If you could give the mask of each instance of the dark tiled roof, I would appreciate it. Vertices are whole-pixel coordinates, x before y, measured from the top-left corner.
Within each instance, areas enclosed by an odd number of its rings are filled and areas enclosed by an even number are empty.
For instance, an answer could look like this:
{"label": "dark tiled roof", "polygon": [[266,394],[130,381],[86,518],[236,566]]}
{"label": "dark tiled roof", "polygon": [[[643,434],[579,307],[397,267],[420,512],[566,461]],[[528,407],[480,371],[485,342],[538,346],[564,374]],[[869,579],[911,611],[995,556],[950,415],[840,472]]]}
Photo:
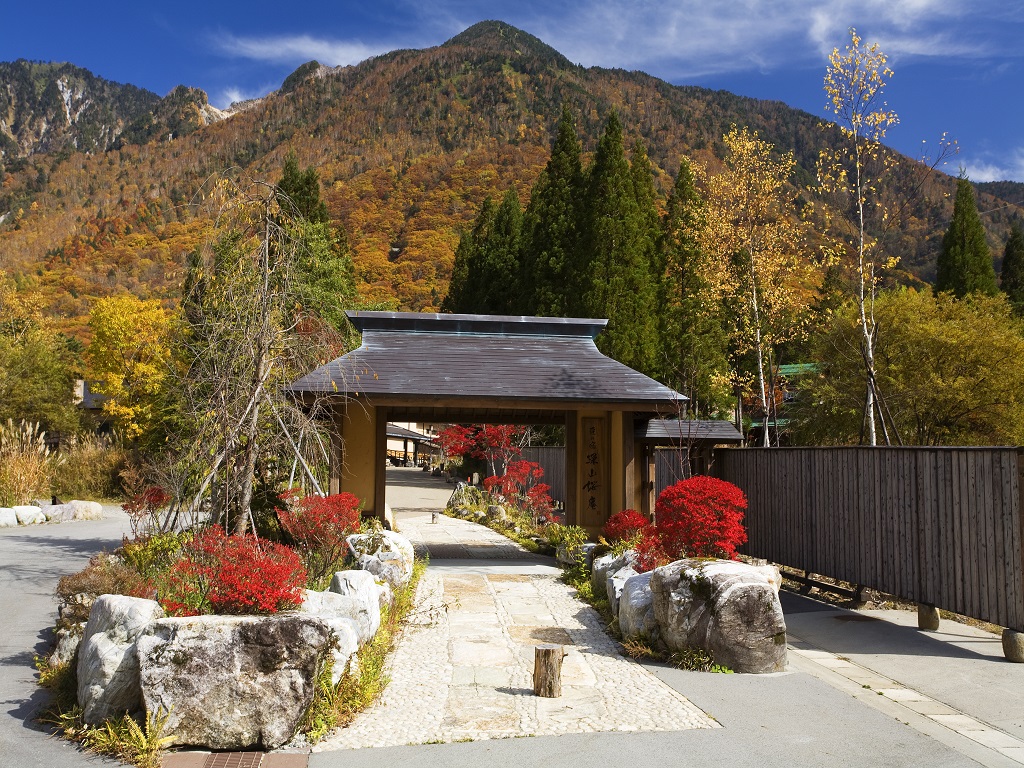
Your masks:
{"label": "dark tiled roof", "polygon": [[665,420],[653,419],[637,429],[636,438],[656,442],[675,442],[704,441],[715,443],[743,442],[743,437],[732,422],[721,420]]}
{"label": "dark tiled roof", "polygon": [[633,410],[653,411],[674,409],[683,397],[664,385],[602,354],[592,340],[606,324],[604,320],[376,312],[349,312],[349,317],[362,334],[362,347],[313,371],[290,386],[292,393],[363,395],[383,401],[414,397],[424,402],[443,403],[453,406],[474,401],[516,407],[544,402],[549,407],[572,407],[579,404],[620,405]]}
{"label": "dark tiled roof", "polygon": [[429,443],[433,442],[433,438],[429,435],[405,428],[389,422],[386,427],[386,435],[388,438],[407,439],[423,443]]}

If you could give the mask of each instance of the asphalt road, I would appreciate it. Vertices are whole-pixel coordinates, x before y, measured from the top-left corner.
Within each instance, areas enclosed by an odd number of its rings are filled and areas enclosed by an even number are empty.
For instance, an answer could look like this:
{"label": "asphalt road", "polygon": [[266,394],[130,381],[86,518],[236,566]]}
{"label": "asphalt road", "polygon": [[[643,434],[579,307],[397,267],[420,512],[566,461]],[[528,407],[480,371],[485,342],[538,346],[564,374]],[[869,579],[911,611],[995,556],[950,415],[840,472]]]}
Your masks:
{"label": "asphalt road", "polygon": [[85,755],[69,742],[50,736],[46,727],[35,721],[49,694],[37,686],[33,656],[47,652],[53,642],[52,627],[56,619],[55,589],[60,577],[81,570],[98,551],[116,549],[128,527],[128,517],[117,508],[105,507],[105,519],[0,529],[0,768],[54,768],[58,766],[114,765],[118,762]]}

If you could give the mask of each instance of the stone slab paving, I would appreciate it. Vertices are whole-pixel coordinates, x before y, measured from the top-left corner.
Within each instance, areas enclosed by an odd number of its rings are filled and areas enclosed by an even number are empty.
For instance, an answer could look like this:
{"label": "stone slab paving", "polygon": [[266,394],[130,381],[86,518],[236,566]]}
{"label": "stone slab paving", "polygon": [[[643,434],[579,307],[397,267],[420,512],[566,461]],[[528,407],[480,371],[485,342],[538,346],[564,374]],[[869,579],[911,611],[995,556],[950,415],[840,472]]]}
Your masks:
{"label": "stone slab paving", "polygon": [[[391,681],[379,703],[356,718],[355,722],[315,747],[316,751],[573,733],[663,731],[719,727],[718,723],[653,674],[618,653],[618,644],[607,635],[596,612],[576,598],[571,588],[557,580],[558,570],[489,529],[466,521],[444,517],[432,524],[429,510],[398,513],[398,528],[420,547],[463,545],[467,551],[465,560],[433,560],[420,584],[414,615],[399,644],[390,666]],[[532,680],[535,645],[553,642],[566,646],[562,672],[563,694],[559,699],[534,697]],[[515,563],[504,550],[516,549]],[[498,548],[501,554],[487,553],[490,547]]]}

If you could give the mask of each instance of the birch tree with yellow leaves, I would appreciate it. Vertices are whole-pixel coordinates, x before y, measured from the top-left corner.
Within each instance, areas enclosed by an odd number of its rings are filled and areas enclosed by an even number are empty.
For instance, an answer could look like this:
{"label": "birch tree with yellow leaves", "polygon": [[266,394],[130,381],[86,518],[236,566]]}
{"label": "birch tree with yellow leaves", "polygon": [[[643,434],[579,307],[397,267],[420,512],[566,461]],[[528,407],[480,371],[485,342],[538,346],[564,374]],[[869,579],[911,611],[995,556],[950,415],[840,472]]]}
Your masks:
{"label": "birch tree with yellow leaves", "polygon": [[821,192],[832,197],[832,208],[842,214],[833,221],[836,226],[847,225],[837,249],[839,255],[852,253],[854,257],[855,287],[866,383],[864,401],[864,429],[869,445],[878,445],[878,426],[887,445],[899,437],[891,434],[892,421],[878,387],[875,352],[878,330],[874,309],[880,271],[894,267],[897,260],[883,252],[884,234],[898,224],[910,199],[915,197],[927,176],[957,150],[955,142],[947,141],[945,135],[939,141],[937,155],[930,160],[923,158],[919,161],[915,188],[900,200],[892,196],[888,177],[897,165],[897,156],[881,144],[889,128],[899,123],[899,117],[884,100],[884,89],[893,75],[886,55],[875,42],[868,46],[852,27],[849,43],[842,52],[838,47],[831,52],[824,80],[824,89],[828,98],[825,109],[834,114],[844,141],[820,151],[817,168]]}
{"label": "birch tree with yellow leaves", "polygon": [[776,154],[772,145],[748,130],[734,127],[722,138],[726,148],[725,169],[707,180],[705,250],[713,256],[712,276],[722,297],[735,306],[734,345],[739,353],[752,352],[755,362],[756,390],[762,412],[764,446],[770,446],[770,381],[777,345],[802,333],[801,313],[809,304],[811,292],[805,289],[813,264],[806,247],[808,225],[797,216],[792,189],[787,185],[795,165],[793,153]]}

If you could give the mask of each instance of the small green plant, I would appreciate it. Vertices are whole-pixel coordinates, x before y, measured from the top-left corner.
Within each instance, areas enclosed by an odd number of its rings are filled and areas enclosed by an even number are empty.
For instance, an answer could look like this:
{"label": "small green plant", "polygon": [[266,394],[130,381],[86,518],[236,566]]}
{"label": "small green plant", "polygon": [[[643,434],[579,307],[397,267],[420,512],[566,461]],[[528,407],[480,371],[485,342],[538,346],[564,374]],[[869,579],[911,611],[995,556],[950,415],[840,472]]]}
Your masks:
{"label": "small green plant", "polygon": [[426,568],[426,560],[416,559],[411,580],[404,588],[395,591],[393,605],[382,610],[380,628],[371,641],[360,649],[357,656],[356,670],[346,669],[337,685],[331,686],[333,671],[332,664],[324,663],[321,667],[313,703],[301,729],[312,743],[318,742],[332,729],[348,725],[358,714],[376,701],[390,681],[386,671],[387,660],[398,638],[402,625],[412,611],[417,586]]}
{"label": "small green plant", "polygon": [[698,648],[687,648],[670,654],[669,663],[678,669],[693,671],[732,674],[733,670],[723,665],[717,664],[714,659],[714,655],[709,651]]}
{"label": "small green plant", "polygon": [[109,720],[99,727],[88,729],[82,738],[83,745],[92,751],[102,754],[114,756],[142,768],[160,768],[163,750],[173,742],[174,736],[163,734],[170,714],[161,710],[147,715],[146,722],[142,726],[127,714],[118,719]]}
{"label": "small green plant", "polygon": [[38,684],[50,691],[52,699],[49,709],[52,714],[73,710],[77,703],[77,673],[71,662],[51,663],[48,658],[36,655],[33,661],[39,675]]}

